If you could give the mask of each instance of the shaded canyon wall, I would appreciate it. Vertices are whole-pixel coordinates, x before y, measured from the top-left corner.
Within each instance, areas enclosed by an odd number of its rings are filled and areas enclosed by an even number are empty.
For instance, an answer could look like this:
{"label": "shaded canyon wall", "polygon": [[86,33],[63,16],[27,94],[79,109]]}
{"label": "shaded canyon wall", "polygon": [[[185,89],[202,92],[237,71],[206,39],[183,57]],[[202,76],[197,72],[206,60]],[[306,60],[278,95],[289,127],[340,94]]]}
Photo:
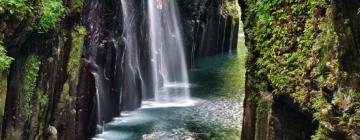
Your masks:
{"label": "shaded canyon wall", "polygon": [[242,10],[242,19],[246,36],[246,42],[249,52],[247,63],[246,94],[244,105],[244,118],[242,139],[247,140],[256,139],[260,140],[269,139],[273,140],[290,139],[313,139],[317,140],[324,139],[359,139],[360,133],[360,106],[359,101],[360,89],[360,58],[359,29],[360,17],[359,12],[360,2],[356,0],[343,1],[339,0],[280,1],[265,1],[261,0],[251,1],[245,1],[239,0]]}
{"label": "shaded canyon wall", "polygon": [[11,1],[2,1],[0,7],[0,21],[1,27],[0,31],[1,37],[0,36],[1,47],[6,48],[7,55],[13,58],[10,68],[4,72],[6,76],[1,81],[6,81],[8,87],[2,87],[2,92],[6,90],[6,102],[2,127],[2,139],[46,139],[51,138],[68,139],[75,138],[77,131],[74,129],[79,125],[78,114],[80,109],[76,108],[77,101],[78,79],[85,34],[86,30],[82,25],[82,1],[50,1],[53,3],[42,3],[46,6],[53,5],[52,9],[45,9],[38,0],[26,3],[11,3]]}

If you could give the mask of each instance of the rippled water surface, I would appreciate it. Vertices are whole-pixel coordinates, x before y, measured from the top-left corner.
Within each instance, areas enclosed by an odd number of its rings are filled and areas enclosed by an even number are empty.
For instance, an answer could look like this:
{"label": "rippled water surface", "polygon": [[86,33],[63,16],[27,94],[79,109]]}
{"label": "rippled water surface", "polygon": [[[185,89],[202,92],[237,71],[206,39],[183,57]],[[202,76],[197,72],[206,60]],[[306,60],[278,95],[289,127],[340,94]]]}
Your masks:
{"label": "rippled water surface", "polygon": [[[190,88],[192,99],[186,102],[163,104],[150,101],[143,102],[143,108],[134,111],[122,113],[122,117],[116,118],[111,122],[105,125],[103,133],[96,136],[96,139],[115,140],[135,140],[139,139],[156,140],[170,140],[213,139],[222,138],[227,140],[235,139],[239,139],[241,130],[242,116],[243,109],[242,102],[244,79],[244,57],[241,52],[237,52],[237,54],[222,54],[215,56],[201,59],[195,62],[190,74],[191,76],[190,86],[182,86],[182,88]],[[243,49],[239,49],[238,51],[243,51]]]}

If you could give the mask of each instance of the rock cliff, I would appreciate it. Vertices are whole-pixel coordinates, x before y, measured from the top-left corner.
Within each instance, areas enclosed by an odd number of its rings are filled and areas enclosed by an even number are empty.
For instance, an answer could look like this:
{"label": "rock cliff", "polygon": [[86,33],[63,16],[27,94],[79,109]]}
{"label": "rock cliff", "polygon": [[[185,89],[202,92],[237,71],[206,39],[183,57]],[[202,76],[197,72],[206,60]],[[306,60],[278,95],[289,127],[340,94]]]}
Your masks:
{"label": "rock cliff", "polygon": [[360,129],[359,119],[360,113],[359,97],[360,93],[359,68],[360,57],[359,48],[359,22],[360,17],[359,12],[360,2],[355,0],[344,1],[338,0],[284,1],[270,1],[259,0],[253,1],[239,1],[242,8],[244,27],[249,54],[247,62],[246,97],[244,105],[245,109],[242,139],[246,140],[261,139],[359,139]]}

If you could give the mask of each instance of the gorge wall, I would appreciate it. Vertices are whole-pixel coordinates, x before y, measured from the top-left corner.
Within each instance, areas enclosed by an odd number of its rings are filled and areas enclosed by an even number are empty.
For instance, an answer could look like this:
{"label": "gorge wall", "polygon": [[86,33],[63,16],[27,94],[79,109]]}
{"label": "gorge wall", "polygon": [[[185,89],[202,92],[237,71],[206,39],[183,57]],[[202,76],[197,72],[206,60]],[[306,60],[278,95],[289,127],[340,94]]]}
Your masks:
{"label": "gorge wall", "polygon": [[[149,50],[145,47],[148,41],[146,25],[146,5],[143,1],[123,0],[53,0],[13,1],[0,0],[0,101],[5,105],[1,139],[87,139],[96,133],[97,124],[109,121],[114,117],[119,116],[121,110],[131,110],[140,106],[140,102],[143,97],[142,90],[150,87],[140,87],[139,80],[140,73],[127,70],[127,59],[136,59],[140,61],[139,69],[146,72],[149,68],[148,58]],[[229,1],[223,2],[208,0],[178,0],[183,26],[186,49],[189,66],[196,57],[228,51],[236,47],[239,23],[233,7],[229,6]],[[130,19],[134,26],[131,34],[124,35],[124,5],[131,8],[126,11],[132,15]],[[133,47],[137,56],[120,57],[126,52],[126,47]],[[101,115],[96,115],[99,109],[97,105],[98,101],[96,96],[101,96]],[[130,38],[137,41],[130,46],[126,45],[125,41]],[[100,89],[101,95],[97,94]],[[131,74],[134,78],[127,76]]]}
{"label": "gorge wall", "polygon": [[336,140],[343,139],[359,139],[360,133],[360,80],[360,58],[359,29],[360,17],[359,10],[360,2],[356,0],[343,1],[339,0],[280,1],[250,0],[240,0],[239,3],[242,8],[242,19],[246,36],[246,42],[249,52],[247,63],[246,98],[244,105],[244,119],[242,136],[243,140],[264,139],[278,140],[283,139],[332,139]]}
{"label": "gorge wall", "polygon": [[[83,5],[81,1],[33,1],[29,2],[21,1],[0,1],[0,25],[1,23],[0,36],[1,48],[7,50],[0,56],[2,60],[10,60],[11,65],[2,71],[3,76],[0,80],[5,86],[1,85],[1,91],[2,97],[6,97],[6,102],[2,127],[2,139],[31,139],[54,138],[58,136],[67,139],[74,136],[77,119],[76,116],[77,112],[76,108],[78,77],[83,46],[86,31],[81,22],[81,13]],[[0,100],[5,102],[5,98]],[[6,59],[6,55],[10,57]]]}

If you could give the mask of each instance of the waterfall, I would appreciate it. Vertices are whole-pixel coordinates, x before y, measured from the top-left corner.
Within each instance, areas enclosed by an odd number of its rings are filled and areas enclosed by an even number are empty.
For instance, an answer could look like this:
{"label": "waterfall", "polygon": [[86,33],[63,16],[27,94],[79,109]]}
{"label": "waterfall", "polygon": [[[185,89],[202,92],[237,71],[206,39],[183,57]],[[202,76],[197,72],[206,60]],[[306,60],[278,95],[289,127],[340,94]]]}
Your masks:
{"label": "waterfall", "polygon": [[148,0],[148,8],[150,43],[150,55],[152,74],[152,79],[154,98],[155,102],[170,103],[183,103],[190,100],[189,82],[188,73],[183,42],[182,34],[179,27],[181,27],[180,23],[179,14],[177,4],[175,0]]}
{"label": "waterfall", "polygon": [[106,92],[105,91],[103,83],[105,83],[105,81],[104,77],[99,75],[99,74],[103,73],[102,69],[99,68],[99,67],[94,60],[94,58],[92,58],[91,57],[90,62],[93,68],[91,72],[93,75],[95,79],[96,85],[96,91],[95,95],[96,101],[96,112],[97,118],[96,122],[97,126],[97,131],[100,132],[103,126],[102,125],[103,120],[106,120],[105,116],[107,112],[105,111],[107,105],[104,103],[108,102],[108,97],[102,94]]}
{"label": "waterfall", "polygon": [[121,4],[123,19],[123,29],[122,33],[121,38],[124,44],[123,50],[118,53],[118,56],[121,60],[119,68],[121,69],[121,73],[119,77],[121,90],[120,90],[122,110],[132,110],[140,107],[142,98],[141,96],[144,91],[143,87],[144,83],[140,69],[140,52],[141,46],[140,48],[139,42],[137,26],[139,16],[135,8],[138,3],[132,0],[121,0]]}
{"label": "waterfall", "polygon": [[[94,77],[96,89],[95,95],[97,124],[100,126],[103,122],[111,121],[113,117],[119,116],[121,111],[129,111],[134,110],[140,107],[151,107],[188,106],[194,103],[190,98],[189,79],[182,34],[180,30],[181,27],[179,14],[176,1],[172,0],[149,0],[145,1],[121,0],[114,6],[109,6],[118,11],[105,14],[104,6],[107,4],[102,1],[96,1],[100,3],[94,3],[94,8],[90,10],[87,17],[89,34],[88,44],[89,62],[91,66],[91,72]],[[111,29],[103,28],[104,26],[111,27]],[[101,13],[107,17],[98,16]],[[145,20],[147,24],[142,25]],[[138,6],[143,5],[144,7]]]}

